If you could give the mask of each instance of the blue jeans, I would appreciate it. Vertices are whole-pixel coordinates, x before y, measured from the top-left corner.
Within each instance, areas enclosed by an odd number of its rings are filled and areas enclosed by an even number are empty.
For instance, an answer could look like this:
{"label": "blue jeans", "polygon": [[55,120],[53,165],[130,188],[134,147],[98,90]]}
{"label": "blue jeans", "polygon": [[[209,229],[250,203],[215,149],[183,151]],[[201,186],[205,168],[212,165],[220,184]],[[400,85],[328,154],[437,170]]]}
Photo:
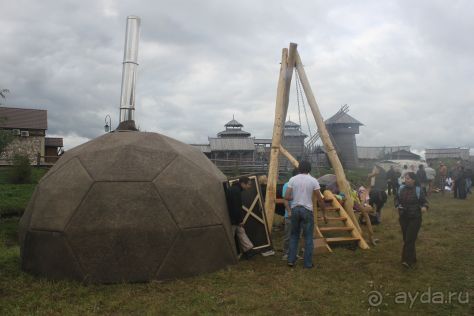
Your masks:
{"label": "blue jeans", "polygon": [[304,262],[304,266],[308,268],[312,267],[313,244],[313,240],[314,218],[313,212],[301,206],[297,206],[292,208],[291,219],[291,232],[289,249],[288,258],[288,263],[296,263],[296,258],[299,240],[301,233],[301,229],[303,229],[304,239],[305,239]]}

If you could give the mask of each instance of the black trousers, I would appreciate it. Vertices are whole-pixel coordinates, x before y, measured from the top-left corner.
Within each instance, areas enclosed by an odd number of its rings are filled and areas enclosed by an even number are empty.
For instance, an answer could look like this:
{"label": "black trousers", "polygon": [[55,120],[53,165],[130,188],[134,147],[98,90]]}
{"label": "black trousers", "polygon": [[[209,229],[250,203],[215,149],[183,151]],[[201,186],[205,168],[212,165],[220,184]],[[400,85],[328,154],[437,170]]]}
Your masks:
{"label": "black trousers", "polygon": [[389,196],[393,193],[394,196],[397,195],[398,191],[398,186],[399,188],[398,180],[397,182],[393,182],[389,181],[388,183],[387,181],[388,190],[388,194]]}
{"label": "black trousers", "polygon": [[376,206],[375,207],[376,212],[380,214],[382,209],[384,205],[387,200],[387,194],[383,191],[379,191],[374,189],[369,192],[369,203],[372,207]]}
{"label": "black trousers", "polygon": [[400,216],[399,219],[403,237],[403,243],[404,241],[402,252],[402,262],[405,262],[411,265],[417,262],[416,255],[415,243],[421,226],[422,221],[422,217],[414,217]]}

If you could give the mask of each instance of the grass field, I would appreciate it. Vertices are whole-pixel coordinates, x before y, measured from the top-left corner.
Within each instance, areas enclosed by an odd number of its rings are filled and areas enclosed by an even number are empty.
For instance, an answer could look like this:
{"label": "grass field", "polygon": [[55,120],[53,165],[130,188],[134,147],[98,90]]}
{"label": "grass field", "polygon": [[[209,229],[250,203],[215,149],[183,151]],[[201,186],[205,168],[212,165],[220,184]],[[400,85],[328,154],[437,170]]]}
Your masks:
{"label": "grass field", "polygon": [[12,168],[2,167],[0,170],[0,217],[4,216],[21,215],[26,207],[37,183],[47,170],[39,168],[32,168],[32,183],[24,184],[8,184],[8,174]]}
{"label": "grass field", "polygon": [[[400,265],[399,256],[402,242],[396,214],[390,198],[384,210],[382,225],[375,227],[379,245],[371,250],[349,250],[338,247],[333,254],[315,255],[315,269],[303,271],[301,263],[292,269],[287,267],[280,254],[270,257],[257,257],[212,274],[168,282],[152,282],[144,284],[91,285],[65,281],[57,282],[33,277],[19,270],[19,247],[17,241],[18,218],[3,219],[0,225],[0,315],[86,315],[97,314],[120,315],[209,315],[213,314],[234,315],[248,314],[257,315],[474,315],[474,237],[474,205],[472,196],[463,201],[437,195],[431,198],[431,210],[425,215],[417,246],[419,263],[414,269],[406,270]],[[376,307],[370,305],[368,298],[380,294],[384,300]],[[281,249],[281,231],[274,231],[275,249]]]}

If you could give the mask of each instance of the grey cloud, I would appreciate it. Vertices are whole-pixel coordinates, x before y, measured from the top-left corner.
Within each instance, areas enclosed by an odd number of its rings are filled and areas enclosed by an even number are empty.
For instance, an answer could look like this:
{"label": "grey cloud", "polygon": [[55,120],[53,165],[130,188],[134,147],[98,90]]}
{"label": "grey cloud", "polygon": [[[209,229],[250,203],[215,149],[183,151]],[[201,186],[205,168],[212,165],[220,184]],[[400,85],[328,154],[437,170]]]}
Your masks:
{"label": "grey cloud", "polygon": [[[69,136],[76,142],[103,134],[104,115],[111,114],[115,126],[118,122],[118,116],[125,21],[127,15],[139,15],[142,21],[137,90],[137,122],[142,130],[161,132],[185,142],[205,142],[208,136],[214,136],[233,115],[256,137],[271,137],[281,50],[291,42],[296,42],[323,116],[327,118],[336,112],[342,104],[350,104],[350,114],[365,124],[358,136],[359,144],[372,146],[393,145],[411,145],[416,148],[451,146],[472,146],[473,131],[468,118],[474,116],[471,109],[474,97],[470,87],[474,70],[474,40],[466,35],[474,26],[474,11],[470,0],[447,3],[443,1],[342,1],[332,4],[325,1],[301,1],[293,3],[281,1],[210,1],[200,2],[178,1],[47,1],[35,2],[18,0],[4,5],[0,31],[5,46],[0,51],[0,87],[11,89],[6,104],[13,106],[47,108],[49,115],[49,134]],[[292,92],[289,111],[293,121],[297,121],[296,95]]]}

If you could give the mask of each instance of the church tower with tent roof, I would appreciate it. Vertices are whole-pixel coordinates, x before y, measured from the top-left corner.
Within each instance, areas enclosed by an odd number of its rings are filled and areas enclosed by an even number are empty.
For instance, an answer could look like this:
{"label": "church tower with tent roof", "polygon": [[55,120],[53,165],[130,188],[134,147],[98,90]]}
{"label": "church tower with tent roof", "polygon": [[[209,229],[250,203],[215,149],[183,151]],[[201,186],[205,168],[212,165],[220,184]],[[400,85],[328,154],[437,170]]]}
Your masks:
{"label": "church tower with tent roof", "polygon": [[334,115],[325,121],[325,124],[338,154],[344,167],[349,169],[358,168],[358,163],[357,148],[355,135],[359,133],[359,126],[363,125],[363,124],[345,112],[339,112]]}

